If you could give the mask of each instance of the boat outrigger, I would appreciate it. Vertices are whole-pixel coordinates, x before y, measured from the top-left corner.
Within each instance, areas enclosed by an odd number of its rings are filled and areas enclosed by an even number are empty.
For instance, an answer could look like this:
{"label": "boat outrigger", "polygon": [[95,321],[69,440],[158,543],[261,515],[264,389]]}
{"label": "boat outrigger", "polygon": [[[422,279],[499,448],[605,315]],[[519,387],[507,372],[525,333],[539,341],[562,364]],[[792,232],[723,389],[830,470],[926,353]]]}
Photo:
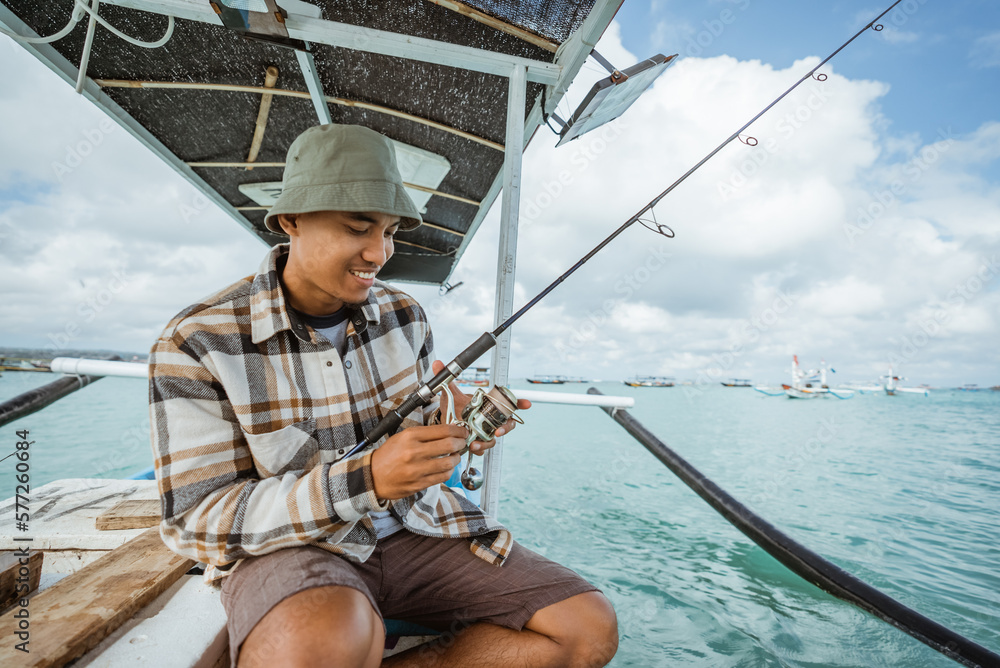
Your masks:
{"label": "boat outrigger", "polygon": [[467,370],[461,374],[456,378],[455,382],[460,385],[476,387],[485,387],[490,385],[490,375],[488,367],[475,367]]}
{"label": "boat outrigger", "polygon": [[894,374],[892,366],[890,364],[887,375],[881,378],[882,384],[881,389],[889,396],[895,396],[905,394],[919,394],[925,396],[929,396],[929,389],[925,387],[903,387],[898,384],[903,378]]}
{"label": "boat outrigger", "polygon": [[847,399],[853,397],[854,393],[852,390],[830,388],[827,382],[828,369],[825,360],[821,360],[821,366],[819,370],[804,371],[800,368],[797,355],[793,355],[792,376],[792,384],[783,384],[782,388],[787,396],[794,399],[812,399],[832,396],[839,399]]}
{"label": "boat outrigger", "polygon": [[[621,4],[616,0],[462,4],[454,2],[306,3],[294,0],[83,0],[46,3],[0,0],[0,27],[175,170],[242,227],[269,246],[280,241],[262,223],[280,183],[283,156],[292,139],[316,122],[364,124],[393,139],[410,193],[424,210],[425,225],[399,235],[397,251],[379,276],[390,280],[447,286],[456,265],[497,198],[502,200],[495,317],[490,374],[493,385],[509,384],[510,323],[624,230],[789,92],[782,95],[521,310],[512,314],[522,151],[543,122],[559,123],[561,144],[621,114],[625,107],[598,108],[597,104],[631,101],[675,60],[658,55],[631,68],[616,69],[592,50]],[[155,530],[160,518],[157,485],[146,471],[131,480],[60,480],[32,490],[34,501],[44,503],[27,536],[0,536],[0,550],[24,552],[31,587],[32,665],[227,666],[228,640],[218,592],[202,585],[199,565],[168,552]],[[723,515],[795,572],[966,665],[1000,663],[999,656],[924,617],[850,576],[775,530],[670,451],[624,411],[635,403],[632,398],[519,392],[518,397],[602,407]],[[148,376],[145,364],[56,358],[49,367],[79,386],[106,375]],[[591,54],[609,70],[572,117],[562,121],[553,112]],[[480,505],[494,515],[498,506],[502,444],[489,451]],[[387,654],[426,640],[425,629],[390,622]],[[0,424],[53,401],[49,391],[14,416],[0,405]],[[12,608],[0,616],[0,636],[13,639],[18,621]],[[7,643],[0,647],[0,664],[19,665],[24,656]],[[456,376],[480,357],[471,353],[452,368]],[[666,379],[650,379],[639,386],[672,386]],[[670,229],[654,222],[651,227],[665,236]],[[842,47],[875,26],[873,20]],[[1,509],[6,514],[17,502],[11,498]]]}
{"label": "boat outrigger", "polygon": [[533,384],[563,384],[567,381],[558,376],[540,375],[542,376],[534,376],[526,379],[527,382]]}
{"label": "boat outrigger", "polygon": [[632,387],[674,387],[676,384],[674,377],[651,376],[635,376],[634,378],[622,381],[626,385]]}

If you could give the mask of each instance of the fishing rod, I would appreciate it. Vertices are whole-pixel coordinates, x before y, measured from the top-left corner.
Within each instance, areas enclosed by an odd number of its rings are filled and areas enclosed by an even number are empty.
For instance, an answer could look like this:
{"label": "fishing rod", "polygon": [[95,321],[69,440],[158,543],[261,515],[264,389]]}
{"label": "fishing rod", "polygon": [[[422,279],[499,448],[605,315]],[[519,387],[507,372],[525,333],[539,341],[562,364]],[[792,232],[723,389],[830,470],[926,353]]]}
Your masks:
{"label": "fishing rod", "polygon": [[[405,416],[417,409],[429,405],[437,394],[480,357],[495,346],[498,338],[522,316],[577,270],[636,222],[642,222],[644,226],[669,238],[675,235],[668,226],[654,222],[643,220],[642,216],[649,212],[665,197],[766,113],[869,29],[880,31],[884,28],[877,22],[903,1],[897,0],[765,107],[624,223],[520,309],[505,320],[491,332],[486,332],[448,363],[445,368],[411,394],[406,400],[382,419],[346,456],[352,455],[366,448],[386,435],[395,433]],[[749,138],[744,142],[752,146],[757,144],[755,139]],[[826,75],[820,75],[817,80],[826,80]]]}

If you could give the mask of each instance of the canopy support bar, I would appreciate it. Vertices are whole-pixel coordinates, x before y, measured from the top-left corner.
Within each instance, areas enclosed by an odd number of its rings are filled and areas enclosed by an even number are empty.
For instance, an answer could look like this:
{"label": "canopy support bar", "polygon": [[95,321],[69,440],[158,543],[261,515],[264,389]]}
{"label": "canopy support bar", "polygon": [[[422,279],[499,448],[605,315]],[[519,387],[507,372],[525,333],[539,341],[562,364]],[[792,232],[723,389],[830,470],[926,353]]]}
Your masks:
{"label": "canopy support bar", "polygon": [[519,27],[503,21],[460,2],[452,0],[426,0],[434,4],[468,17],[478,22],[500,31],[511,35],[553,53],[558,49],[558,43]]}
{"label": "canopy support bar", "polygon": [[[498,288],[495,305],[495,327],[509,318],[513,311],[516,249],[525,120],[527,72],[524,67],[516,66],[511,69],[508,88],[507,115],[503,177],[500,238],[498,251],[497,284]],[[485,472],[484,509],[488,514],[496,516],[499,499],[502,456],[502,436],[496,446],[488,451],[485,457]],[[493,385],[507,386],[509,373],[510,331],[500,335],[493,353],[491,379]]]}
{"label": "canopy support bar", "polygon": [[[290,14],[285,21],[289,37],[309,42],[420,61],[506,77],[511,67],[519,66],[527,69],[529,81],[552,85],[558,80],[562,68],[552,63],[438,41],[294,14]],[[103,3],[222,26],[222,21],[205,0],[103,0]]]}
{"label": "canopy support bar", "polygon": [[332,118],[315,64],[314,56],[310,51],[296,50],[296,55],[308,90],[319,120],[320,124],[332,124]]}
{"label": "canopy support bar", "polygon": [[[96,79],[96,83],[102,87],[114,87],[156,89],[177,89],[251,93],[256,94],[294,97],[304,99],[312,99],[310,92],[265,87],[222,84],[170,81],[139,81],[104,79]],[[414,122],[462,137],[502,152],[505,148],[500,144],[445,124],[387,107],[355,100],[333,96],[325,96],[327,103],[369,110]]]}

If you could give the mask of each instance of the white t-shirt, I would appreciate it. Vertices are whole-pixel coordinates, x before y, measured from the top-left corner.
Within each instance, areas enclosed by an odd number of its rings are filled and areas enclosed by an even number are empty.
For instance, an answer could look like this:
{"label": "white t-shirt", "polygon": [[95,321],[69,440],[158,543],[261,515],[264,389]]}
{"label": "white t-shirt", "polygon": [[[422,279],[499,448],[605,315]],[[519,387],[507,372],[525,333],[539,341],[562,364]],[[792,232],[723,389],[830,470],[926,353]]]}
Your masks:
{"label": "white t-shirt", "polygon": [[[346,332],[348,320],[348,313],[346,307],[342,308],[332,314],[321,316],[315,316],[299,312],[300,318],[331,343],[342,357],[346,350]],[[376,537],[380,539],[392,535],[405,527],[387,510],[370,512],[369,515],[376,531]]]}

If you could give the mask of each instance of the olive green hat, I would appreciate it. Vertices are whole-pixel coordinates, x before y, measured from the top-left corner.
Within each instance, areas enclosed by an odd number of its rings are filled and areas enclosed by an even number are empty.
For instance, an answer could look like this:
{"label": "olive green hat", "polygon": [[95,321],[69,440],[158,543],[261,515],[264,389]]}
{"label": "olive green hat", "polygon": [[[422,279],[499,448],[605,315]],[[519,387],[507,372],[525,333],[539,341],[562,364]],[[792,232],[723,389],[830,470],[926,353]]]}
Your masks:
{"label": "olive green hat", "polygon": [[266,216],[265,225],[271,232],[285,234],[277,220],[278,214],[294,214],[325,211],[377,212],[401,217],[400,230],[412,230],[422,223],[421,215],[405,189],[397,166],[394,146],[388,138],[366,127],[354,125],[327,124],[309,128],[295,139],[288,151],[283,175],[282,192]]}

